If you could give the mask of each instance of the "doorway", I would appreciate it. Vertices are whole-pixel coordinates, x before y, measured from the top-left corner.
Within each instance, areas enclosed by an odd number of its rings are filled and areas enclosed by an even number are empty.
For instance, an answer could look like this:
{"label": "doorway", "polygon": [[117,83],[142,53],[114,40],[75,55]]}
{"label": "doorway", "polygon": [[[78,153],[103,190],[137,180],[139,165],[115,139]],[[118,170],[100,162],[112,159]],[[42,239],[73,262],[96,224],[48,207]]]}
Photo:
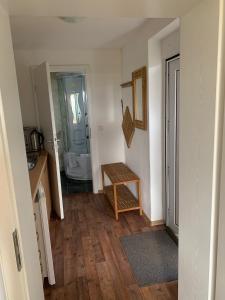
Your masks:
{"label": "doorway", "polygon": [[84,74],[77,72],[51,72],[51,82],[55,120],[56,132],[58,143],[58,151],[61,180],[62,190],[63,195],[84,192],[93,192],[92,179],[91,154],[90,139],[90,131],[88,115],[88,99],[86,89],[86,80]]}
{"label": "doorway", "polygon": [[166,127],[165,138],[166,138],[165,145],[165,162],[166,170],[165,174],[166,190],[166,225],[178,239],[179,219],[179,189],[178,191],[179,183],[179,113],[180,91],[180,56],[176,55],[166,60],[166,106],[165,110],[166,114],[166,122],[165,129]]}
{"label": "doorway", "polygon": [[[32,67],[32,78],[34,90],[38,127],[44,135],[44,143],[45,149],[48,153],[49,161],[49,173],[51,188],[53,196],[53,208],[57,216],[64,219],[63,194],[92,191],[92,180],[95,187],[96,185],[96,176],[92,176],[96,161],[95,162],[96,155],[92,161],[91,156],[93,145],[93,140],[90,135],[86,135],[83,142],[83,134],[90,131],[89,124],[93,124],[88,119],[88,111],[91,111],[89,98],[90,88],[88,78],[88,67],[72,66],[50,66],[46,61],[38,66]],[[59,103],[58,110],[54,107],[54,97],[58,103],[58,98],[52,96],[59,90],[57,80],[53,81],[51,74],[57,73],[58,77],[58,81],[64,81],[60,92],[62,96],[61,100],[67,115],[66,120],[63,124],[67,126],[66,130],[56,128],[58,118],[61,123],[61,113]],[[61,144],[68,138],[67,148],[64,148]],[[61,181],[65,180],[65,188],[62,192],[62,186]],[[64,149],[60,159],[59,153],[60,149]],[[74,183],[79,184],[79,189],[74,188]],[[83,176],[78,172],[81,168],[84,172]],[[63,165],[60,173],[60,160]],[[80,144],[78,149],[77,147],[78,139]],[[80,135],[79,139],[76,136]],[[79,122],[83,124],[80,126]],[[73,140],[75,137],[75,143]]]}

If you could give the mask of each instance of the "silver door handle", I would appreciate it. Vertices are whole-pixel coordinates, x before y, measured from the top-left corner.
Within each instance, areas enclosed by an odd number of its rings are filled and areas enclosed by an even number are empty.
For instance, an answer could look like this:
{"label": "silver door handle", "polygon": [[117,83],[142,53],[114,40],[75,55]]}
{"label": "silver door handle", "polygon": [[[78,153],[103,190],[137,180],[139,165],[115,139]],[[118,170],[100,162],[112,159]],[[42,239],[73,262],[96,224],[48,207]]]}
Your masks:
{"label": "silver door handle", "polygon": [[60,139],[56,139],[53,141],[54,140],[47,140],[46,143],[54,143],[54,141],[57,142],[57,143],[62,141]]}

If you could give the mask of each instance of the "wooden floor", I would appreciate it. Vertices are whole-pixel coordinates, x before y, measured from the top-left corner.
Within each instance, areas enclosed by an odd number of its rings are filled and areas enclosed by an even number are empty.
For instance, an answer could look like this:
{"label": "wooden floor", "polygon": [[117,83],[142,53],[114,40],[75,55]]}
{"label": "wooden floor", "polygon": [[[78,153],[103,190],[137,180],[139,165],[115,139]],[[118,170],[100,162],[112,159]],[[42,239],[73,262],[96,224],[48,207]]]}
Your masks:
{"label": "wooden floor", "polygon": [[78,195],[68,196],[64,199],[65,217],[64,221],[52,220],[50,226],[54,262],[56,279],[56,285],[52,287],[46,285],[45,290],[45,300],[50,300],[103,299],[116,299],[121,300],[125,299],[174,300],[178,299],[177,292],[177,283],[169,283],[140,288],[136,282],[127,259],[120,246],[119,237],[125,235],[129,235],[133,233],[154,230],[158,228],[151,228],[145,218],[139,216],[137,212],[124,213],[119,216],[119,221],[115,221],[111,208],[103,195],[83,194],[76,194]]}

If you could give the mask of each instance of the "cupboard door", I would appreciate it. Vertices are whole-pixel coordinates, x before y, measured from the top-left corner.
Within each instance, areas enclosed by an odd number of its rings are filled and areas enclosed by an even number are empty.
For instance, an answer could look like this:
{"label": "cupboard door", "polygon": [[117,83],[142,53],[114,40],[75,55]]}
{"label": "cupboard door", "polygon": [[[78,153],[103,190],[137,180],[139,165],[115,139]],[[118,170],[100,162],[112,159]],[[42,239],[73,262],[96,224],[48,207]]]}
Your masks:
{"label": "cupboard door", "polygon": [[48,171],[47,162],[41,179],[41,183],[43,187],[45,192],[46,202],[48,218],[49,222],[50,220],[51,213],[52,207],[51,198],[50,187],[49,180]]}
{"label": "cupboard door", "polygon": [[42,227],[41,220],[40,210],[39,206],[39,202],[35,202],[33,205],[34,212],[34,216],[36,229],[36,233],[38,245],[39,257],[42,275],[42,278],[47,277],[47,273],[46,258],[45,248],[44,243]]}

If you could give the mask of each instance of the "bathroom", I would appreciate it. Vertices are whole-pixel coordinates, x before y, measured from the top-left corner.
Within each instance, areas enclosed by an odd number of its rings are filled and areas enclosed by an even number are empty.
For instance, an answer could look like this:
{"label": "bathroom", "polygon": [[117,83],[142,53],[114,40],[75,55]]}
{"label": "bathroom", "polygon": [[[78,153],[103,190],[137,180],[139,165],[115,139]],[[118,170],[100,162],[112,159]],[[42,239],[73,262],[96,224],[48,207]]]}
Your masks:
{"label": "bathroom", "polygon": [[85,74],[69,72],[51,72],[51,82],[56,128],[58,143],[58,150],[60,169],[62,191],[63,195],[84,192],[93,192],[92,182],[91,155],[90,144],[90,129],[88,119],[88,98],[86,88]]}

